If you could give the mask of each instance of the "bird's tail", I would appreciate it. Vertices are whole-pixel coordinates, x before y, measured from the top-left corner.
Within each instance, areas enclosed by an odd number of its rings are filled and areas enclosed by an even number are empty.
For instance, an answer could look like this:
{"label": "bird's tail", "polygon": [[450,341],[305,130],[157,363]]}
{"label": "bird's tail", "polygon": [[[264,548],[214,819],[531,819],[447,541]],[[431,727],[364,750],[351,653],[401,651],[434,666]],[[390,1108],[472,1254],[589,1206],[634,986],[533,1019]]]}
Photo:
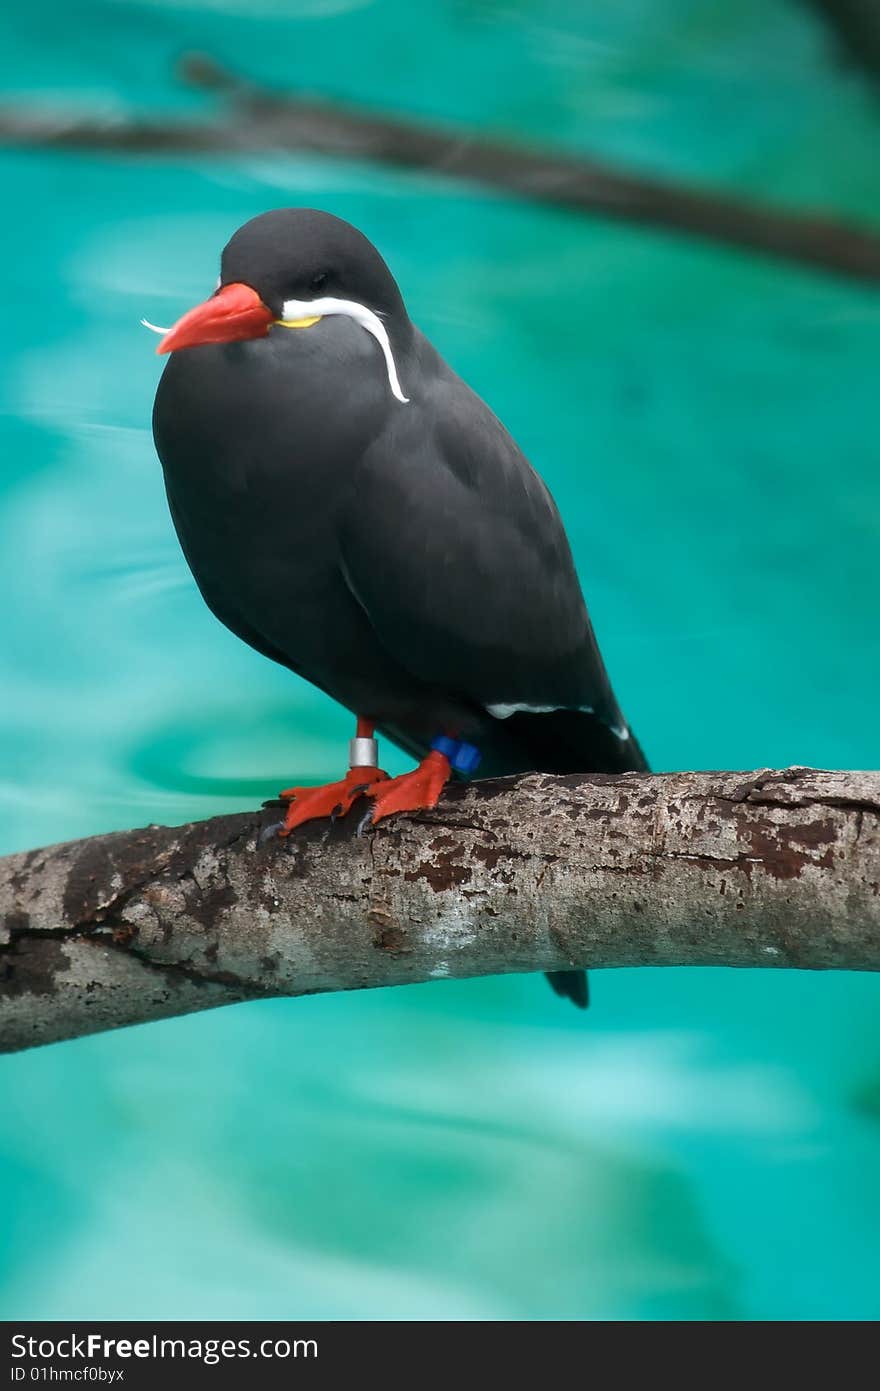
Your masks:
{"label": "bird's tail", "polygon": [[487,715],[473,741],[480,747],[481,759],[478,777],[504,776],[530,771],[553,773],[619,773],[631,771],[648,771],[648,764],[639,744],[615,706],[608,716],[599,717],[591,711],[565,710],[537,713],[519,711],[504,720],[496,720]]}
{"label": "bird's tail", "polygon": [[546,978],[553,990],[556,994],[571,1001],[577,1008],[587,1009],[589,1005],[589,984],[586,970],[551,971],[546,973]]}
{"label": "bird's tail", "polygon": [[[518,711],[502,721],[483,711],[479,732],[468,736],[478,745],[481,755],[478,777],[497,777],[537,771],[555,774],[646,772],[649,766],[638,742],[615,705],[601,717],[589,710],[560,710],[537,713]],[[547,972],[547,978],[554,991],[583,1010],[589,1006],[589,992],[586,972],[581,970]],[[396,742],[419,758],[425,753],[417,741],[398,729],[389,728],[384,731]]]}
{"label": "bird's tail", "polygon": [[[505,721],[495,721],[481,733],[481,776],[496,776],[525,771],[542,771],[551,773],[648,771],[648,764],[638,742],[616,709],[607,719],[601,719],[591,712],[562,710],[537,714],[518,712]],[[556,994],[570,1000],[577,1008],[586,1009],[590,1001],[587,973],[582,970],[547,972],[547,979]]]}

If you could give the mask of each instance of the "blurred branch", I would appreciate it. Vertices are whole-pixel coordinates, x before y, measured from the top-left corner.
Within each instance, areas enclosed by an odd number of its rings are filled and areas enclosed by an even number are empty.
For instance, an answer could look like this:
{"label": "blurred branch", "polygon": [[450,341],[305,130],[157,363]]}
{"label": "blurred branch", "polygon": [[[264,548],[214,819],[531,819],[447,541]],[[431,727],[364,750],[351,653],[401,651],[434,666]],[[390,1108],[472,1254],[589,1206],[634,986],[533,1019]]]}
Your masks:
{"label": "blurred branch", "polygon": [[466,180],[534,201],[736,247],[864,281],[880,282],[880,233],[831,217],[789,212],[672,182],[642,177],[587,158],[546,151],[409,122],[312,98],[276,95],[237,80],[205,57],[189,56],[181,67],[186,80],[230,100],[232,115],[212,123],[101,120],[0,108],[0,145],[105,151],[131,155],[196,153],[227,156],[250,151],[305,151],[331,157],[367,160]]}
{"label": "blurred branch", "polygon": [[811,7],[817,11],[834,34],[841,52],[852,65],[861,68],[875,83],[880,77],[880,0],[807,0]]}
{"label": "blurred branch", "polygon": [[435,811],[398,819],[359,839],[348,822],[307,826],[286,842],[273,835],[273,811],[227,816],[174,829],[153,826],[10,856],[0,864],[0,1052],[249,999],[396,985],[436,978],[602,966],[702,965],[880,969],[880,774],[796,769],[781,772],[531,776],[453,787]]}

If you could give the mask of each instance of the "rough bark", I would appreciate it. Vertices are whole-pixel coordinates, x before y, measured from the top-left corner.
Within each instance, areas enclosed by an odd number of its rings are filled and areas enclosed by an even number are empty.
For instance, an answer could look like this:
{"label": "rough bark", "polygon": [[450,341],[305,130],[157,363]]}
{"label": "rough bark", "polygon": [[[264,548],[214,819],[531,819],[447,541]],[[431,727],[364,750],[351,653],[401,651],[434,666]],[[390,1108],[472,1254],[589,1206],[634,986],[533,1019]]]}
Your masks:
{"label": "rough bark", "polygon": [[205,58],[190,57],[183,65],[187,79],[231,99],[232,114],[210,122],[135,121],[0,108],[0,145],[86,150],[133,155],[195,153],[225,156],[248,151],[306,151],[330,157],[367,160],[462,179],[543,203],[735,247],[870,283],[880,282],[880,235],[876,230],[819,213],[789,211],[616,168],[597,160],[431,126],[312,98],[271,93],[238,80]]}
{"label": "rough bark", "polygon": [[396,819],[359,838],[354,817],[330,826],[316,822],[285,842],[273,835],[278,810],[240,814],[175,828],[152,826],[9,856],[0,865],[0,1050],[6,1051],[248,999],[401,984],[443,977],[621,965],[703,965],[870,969],[880,968],[880,774],[791,769],[780,772],[530,776],[452,787],[435,811]]}

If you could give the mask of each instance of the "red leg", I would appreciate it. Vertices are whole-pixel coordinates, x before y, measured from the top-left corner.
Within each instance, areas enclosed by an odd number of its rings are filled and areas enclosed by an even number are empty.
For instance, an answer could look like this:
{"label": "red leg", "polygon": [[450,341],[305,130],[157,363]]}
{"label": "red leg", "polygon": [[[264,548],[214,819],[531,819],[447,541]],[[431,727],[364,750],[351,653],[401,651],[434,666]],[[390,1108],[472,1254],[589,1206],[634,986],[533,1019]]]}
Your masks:
{"label": "red leg", "polygon": [[[359,796],[369,795],[373,786],[387,779],[387,775],[374,764],[361,764],[350,768],[343,780],[316,787],[293,787],[280,792],[280,797],[288,802],[284,825],[279,834],[284,837],[301,825],[311,820],[345,815]],[[372,740],[373,725],[359,716],[356,736],[357,740]]]}
{"label": "red leg", "polygon": [[[342,780],[319,787],[296,787],[287,789],[279,795],[289,802],[284,825],[279,834],[285,837],[297,827],[311,820],[345,815],[359,796],[372,799],[373,806],[365,819],[376,823],[393,814],[428,809],[436,805],[452,771],[449,757],[437,750],[432,750],[412,772],[391,778],[374,764],[355,764]],[[358,741],[372,740],[373,725],[359,717],[352,755],[353,760],[369,751],[369,745],[357,747]]]}
{"label": "red leg", "polygon": [[378,783],[370,788],[367,794],[374,800],[370,818],[374,824],[392,814],[431,808],[437,804],[443,788],[451,776],[451,766],[449,760],[444,754],[432,750],[413,771]]}
{"label": "red leg", "polygon": [[345,815],[359,796],[367,794],[369,788],[387,778],[386,774],[376,767],[363,767],[351,768],[342,780],[321,786],[292,787],[283,791],[278,796],[289,802],[283,829],[278,833],[284,837],[297,827],[311,820]]}

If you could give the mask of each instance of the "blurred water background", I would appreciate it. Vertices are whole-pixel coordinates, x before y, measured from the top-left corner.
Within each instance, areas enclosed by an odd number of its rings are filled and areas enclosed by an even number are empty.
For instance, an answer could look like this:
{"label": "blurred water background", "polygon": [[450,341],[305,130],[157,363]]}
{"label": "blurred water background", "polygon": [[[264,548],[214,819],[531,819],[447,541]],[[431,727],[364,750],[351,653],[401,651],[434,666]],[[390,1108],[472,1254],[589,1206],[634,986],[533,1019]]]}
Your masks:
{"label": "blurred water background", "polygon": [[[876,767],[880,637],[876,610],[880,499],[876,422],[878,298],[859,284],[667,235],[531,205],[436,176],[294,155],[128,157],[1,150],[0,343],[0,852],[152,821],[176,822],[249,806],[294,780],[337,776],[350,721],[321,695],[234,640],[202,606],[173,536],[148,426],[159,363],[139,317],[167,324],[213,288],[220,247],[240,222],[272,205],[318,205],[356,222],[384,251],[416,321],[503,418],[552,486],[569,529],[598,634],[622,703],[656,768]],[[868,1318],[880,1315],[880,1054],[877,979],[839,973],[627,970],[597,974],[587,1017],[554,999],[539,977],[508,978],[243,1006],[0,1059],[0,1313],[3,1317]],[[422,0],[19,0],[0,11],[2,100],[124,116],[207,116],[208,105],[174,76],[180,53],[199,48],[253,79],[576,151],[794,207],[870,216],[878,205],[877,107],[860,75],[834,67],[826,33],[795,0]]]}

